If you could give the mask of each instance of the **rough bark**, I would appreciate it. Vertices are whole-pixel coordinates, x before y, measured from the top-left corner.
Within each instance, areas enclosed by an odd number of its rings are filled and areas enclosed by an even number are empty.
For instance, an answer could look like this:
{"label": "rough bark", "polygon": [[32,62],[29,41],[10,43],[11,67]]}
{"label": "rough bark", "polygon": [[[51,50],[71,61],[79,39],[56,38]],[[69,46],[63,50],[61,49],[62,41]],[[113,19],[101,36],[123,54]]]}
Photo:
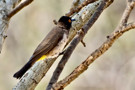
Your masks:
{"label": "rough bark", "polygon": [[[52,62],[52,60],[48,60],[47,63],[46,60],[45,61],[46,63],[42,62],[39,62],[39,64],[35,64],[32,68],[33,69],[29,69],[27,73],[24,74],[24,75],[18,83],[14,88],[14,90],[19,90],[24,87],[25,87],[25,89],[29,90],[33,90],[37,84],[36,85],[34,81],[36,81],[36,83],[39,83],[40,81],[47,72],[48,68],[49,70],[48,66],[50,67],[53,63],[55,60],[55,58]],[[93,14],[96,10],[102,1],[103,0],[98,0],[100,1],[97,1],[93,3],[89,4],[81,9],[79,12],[74,14],[73,18],[77,19],[75,20],[77,21],[73,22],[71,30],[69,37],[70,37],[70,40],[74,37],[77,31],[81,29],[83,25],[87,23],[89,19]],[[28,77],[26,77],[27,75],[32,76],[32,78]],[[40,64],[43,65],[43,67],[40,67]],[[42,73],[42,68],[44,68],[44,70]],[[38,75],[35,74],[38,73]]]}
{"label": "rough bark", "polygon": [[[128,11],[129,11],[129,14],[126,13],[126,11],[125,12],[124,16],[122,18],[126,17],[126,18],[121,20],[121,23],[111,35],[107,37],[107,40],[97,49],[79,66],[68,76],[64,79],[60,81],[59,82],[54,84],[52,89],[58,90],[62,90],[64,88],[80,75],[80,74],[84,72],[92,62],[106,51],[111,47],[115,40],[119,38],[123,33],[133,28],[135,28],[135,23],[127,23],[128,18],[131,11],[130,11],[135,4],[135,2],[134,0],[131,4],[130,1],[132,0],[127,0],[129,1],[128,3],[129,5],[126,10]],[[86,26],[90,26],[94,25],[92,23],[88,24],[90,22],[88,22],[97,10],[100,4],[104,1],[106,1],[107,2],[104,7],[105,8],[114,0],[99,0],[95,2],[87,5],[83,7],[78,11],[71,15],[76,19],[76,22],[74,22],[72,27],[71,30],[69,37],[69,43],[73,38],[75,39],[72,41],[76,41],[75,44],[76,45],[82,40],[87,31],[85,32],[84,30],[86,29],[87,30],[90,28]],[[17,85],[12,89],[15,90],[33,90],[40,81],[45,75],[53,63],[56,59],[48,60],[46,58],[46,60],[38,62],[35,63],[32,68],[28,70],[20,80]],[[75,0],[74,4],[75,6],[76,7],[82,3],[83,3],[84,0]],[[81,29],[82,30],[79,34],[76,35],[77,32],[78,31]],[[71,57],[70,56],[70,54],[69,54],[67,58]],[[75,35],[77,36],[74,38]],[[75,45],[74,49],[76,47]],[[47,89],[50,90],[50,89],[51,88]],[[56,79],[55,82],[57,81]],[[129,10],[127,10],[128,8]],[[72,51],[71,52],[72,54]]]}
{"label": "rough bark", "polygon": [[12,17],[13,16],[20,10],[24,7],[28,5],[28,4],[32,2],[32,0],[27,0],[22,3],[18,6],[17,5],[22,1],[20,0],[1,0],[0,3],[0,52],[1,54],[3,44],[6,38],[7,37],[6,32],[7,31],[11,16]]}
{"label": "rough bark", "polygon": [[32,68],[29,69],[25,74],[24,76],[23,74],[23,76],[18,83],[13,89],[14,90],[34,90],[37,85],[40,81],[45,75],[46,73],[49,69],[55,60],[56,59],[47,59],[45,60],[39,61],[35,63],[32,67]]}

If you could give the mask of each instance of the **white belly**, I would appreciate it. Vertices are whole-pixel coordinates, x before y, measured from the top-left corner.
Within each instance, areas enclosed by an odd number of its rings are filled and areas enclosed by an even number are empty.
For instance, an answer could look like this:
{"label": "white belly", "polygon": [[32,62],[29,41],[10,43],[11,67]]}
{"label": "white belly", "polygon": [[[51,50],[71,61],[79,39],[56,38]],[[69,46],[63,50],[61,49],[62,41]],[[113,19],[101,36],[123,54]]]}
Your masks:
{"label": "white belly", "polygon": [[62,38],[61,42],[59,42],[55,48],[54,48],[47,54],[47,58],[54,58],[58,56],[63,50],[67,42],[68,38],[68,37],[65,33],[63,36],[63,40]]}

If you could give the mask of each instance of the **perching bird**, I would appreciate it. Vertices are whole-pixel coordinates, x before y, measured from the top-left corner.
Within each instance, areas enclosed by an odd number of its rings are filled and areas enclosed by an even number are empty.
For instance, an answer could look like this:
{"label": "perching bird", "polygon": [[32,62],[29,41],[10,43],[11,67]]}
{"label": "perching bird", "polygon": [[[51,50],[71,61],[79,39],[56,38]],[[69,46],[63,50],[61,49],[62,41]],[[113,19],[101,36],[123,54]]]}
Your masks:
{"label": "perching bird", "polygon": [[54,58],[58,56],[63,50],[67,42],[69,31],[71,27],[72,21],[76,20],[75,19],[71,19],[71,18],[66,16],[62,16],[59,20],[57,24],[48,34],[44,39],[38,46],[35,50],[29,61],[17,72],[12,76],[18,79],[20,79],[28,69],[32,67],[32,66],[36,61],[43,60],[46,58]]}

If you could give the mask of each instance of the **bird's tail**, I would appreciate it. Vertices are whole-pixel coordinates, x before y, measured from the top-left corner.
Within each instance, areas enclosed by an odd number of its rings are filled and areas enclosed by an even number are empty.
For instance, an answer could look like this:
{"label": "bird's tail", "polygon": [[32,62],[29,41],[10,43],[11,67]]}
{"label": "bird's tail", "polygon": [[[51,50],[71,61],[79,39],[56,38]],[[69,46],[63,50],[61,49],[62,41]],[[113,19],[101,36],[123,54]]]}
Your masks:
{"label": "bird's tail", "polygon": [[[46,55],[43,55],[41,58],[38,54],[38,56],[32,57],[30,59],[20,70],[13,75],[14,78],[20,79],[30,67],[32,67],[33,64],[37,61],[44,60],[46,57]],[[39,59],[39,57],[40,57],[40,58]]]}
{"label": "bird's tail", "polygon": [[28,69],[32,66],[32,62],[30,60],[29,62],[25,64],[23,68],[22,68],[12,76],[15,78],[20,79]]}

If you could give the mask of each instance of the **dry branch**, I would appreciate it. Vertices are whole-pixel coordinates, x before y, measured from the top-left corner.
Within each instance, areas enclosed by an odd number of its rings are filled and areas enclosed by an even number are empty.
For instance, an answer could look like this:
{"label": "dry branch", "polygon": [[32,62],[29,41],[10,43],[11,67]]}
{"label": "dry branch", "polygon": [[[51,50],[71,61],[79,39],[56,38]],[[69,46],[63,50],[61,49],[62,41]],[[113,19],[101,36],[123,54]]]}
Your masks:
{"label": "dry branch", "polygon": [[[129,23],[131,24],[126,24],[126,26],[121,28],[121,32],[117,27],[115,34],[114,33],[109,36],[108,37],[106,42],[98,49],[89,56],[86,61],[85,61],[72,72],[71,74],[61,81],[53,85],[53,88],[57,90],[58,89],[62,89],[76,78],[89,67],[87,66],[89,65],[97,58],[107,50],[112,45],[115,40],[119,37],[126,31],[127,31],[132,28],[135,28],[135,23]],[[81,8],[81,10],[76,14],[72,17],[76,19],[76,22],[73,23],[73,28],[71,29],[69,41],[70,42],[73,38],[75,35],[77,36],[74,39],[71,44],[75,42],[74,40],[77,40],[76,45],[83,39],[83,34],[84,36],[85,35],[87,31],[86,32],[83,30],[88,30],[89,27],[93,25],[93,23],[91,23],[88,25],[86,25],[86,23],[91,17],[91,16],[93,17],[99,6],[102,2],[102,0],[99,0],[95,2],[87,5],[85,8]],[[31,69],[26,72],[14,89],[15,90],[24,90],[24,88],[28,90],[30,89],[33,90],[40,81],[45,75],[46,73],[49,69],[55,60],[55,59],[51,60],[46,60],[38,62],[36,62]],[[108,6],[111,2],[113,0],[104,0],[107,2],[105,7],[104,8]],[[76,35],[76,34],[77,31],[81,29],[82,30],[80,33]],[[67,58],[69,58],[72,52],[72,50],[71,52]],[[76,47],[76,46],[70,49],[70,50]],[[90,19],[93,21],[95,20]],[[82,28],[83,25],[83,29],[80,28]],[[86,12],[87,10],[87,14]],[[65,58],[64,56],[63,58]],[[83,33],[84,31],[84,34]]]}
{"label": "dry branch", "polygon": [[73,4],[72,8],[71,8],[69,13],[66,14],[66,16],[70,16],[74,14],[79,12],[83,7],[88,5],[89,4],[94,2],[98,0],[87,0],[80,4],[81,5],[76,4],[80,1],[78,0],[76,0]]}
{"label": "dry branch", "polygon": [[[70,30],[69,41],[67,42],[69,42],[73,39],[77,32],[78,31],[81,29],[84,24],[86,24],[91,17],[94,13],[101,2],[103,0],[99,0],[97,1],[92,3],[87,5],[88,6],[85,6],[82,8],[81,9],[79,12],[74,15],[73,14],[73,18],[77,19],[75,20],[77,21],[73,22],[72,27]],[[109,0],[106,5],[107,5],[106,8],[108,5],[108,4],[112,3],[110,1],[112,0]],[[84,2],[81,2],[86,0],[79,0],[82,4]]]}
{"label": "dry branch", "polygon": [[7,14],[7,18],[9,18],[9,19],[22,9],[26,6],[30,4],[33,0],[26,0],[23,2],[15,8],[10,12]]}
{"label": "dry branch", "polygon": [[[25,89],[29,89],[30,88],[34,89],[35,87],[43,77],[46,73],[47,71],[53,63],[55,60],[55,59],[53,60],[47,60],[46,62],[46,60],[43,62],[37,62],[37,64],[36,64],[31,68],[33,69],[29,69],[27,73],[24,74],[24,75],[18,83],[14,88],[14,90],[19,90],[17,89],[21,90],[22,87],[25,87]],[[84,24],[86,23],[96,10],[102,1],[103,0],[98,0],[100,1],[97,1],[86,6],[79,11],[81,12],[79,12],[72,17],[76,19],[76,20],[73,24],[73,28],[71,28],[71,31],[69,36],[70,38],[70,40],[74,37],[76,32],[81,29]],[[45,66],[43,67],[41,67],[39,66],[41,65],[40,64]],[[45,71],[42,71],[42,70],[44,67]],[[36,74],[37,72],[38,74],[38,75]],[[31,86],[29,85],[30,83],[31,85]],[[31,77],[32,75],[32,79]],[[49,68],[48,67],[49,65]],[[33,87],[34,85],[34,88]]]}
{"label": "dry branch", "polygon": [[[56,69],[55,68],[55,72],[54,72],[52,77],[47,88],[47,90],[51,90],[53,84],[56,83],[65,65],[72,53],[78,44],[83,38],[86,34],[90,27],[91,29],[92,26],[98,18],[102,12],[104,8],[105,6],[106,8],[106,2],[104,1],[103,0],[93,15],[89,20],[87,24],[85,24],[72,41],[69,46],[66,50],[63,56]],[[53,87],[53,89],[58,90],[58,89],[62,90],[60,89],[64,88],[65,85],[61,85],[63,86],[57,86],[61,88]]]}
{"label": "dry branch", "polygon": [[[9,22],[11,17],[14,15],[20,10],[24,7],[27,6],[31,1],[32,3],[32,0],[28,0],[24,1],[27,3],[24,3],[24,2],[18,6],[17,5],[22,1],[23,0],[1,0],[0,3],[0,52],[1,52],[3,44],[6,38],[7,37],[6,32],[8,28]],[[17,8],[15,7],[17,6]]]}
{"label": "dry branch", "polygon": [[100,56],[108,50],[117,39],[127,31],[131,30],[131,29],[135,28],[135,22],[133,23],[131,23],[127,24],[128,19],[130,14],[132,10],[135,5],[135,1],[131,1],[133,2],[128,2],[127,6],[123,14],[121,21],[120,20],[120,25],[118,25],[118,26],[114,31],[101,46],[97,49],[91,54],[89,55],[87,59],[83,62],[76,68],[75,69],[72,73],[62,80],[57,83],[54,84],[53,87],[54,90],[60,90],[67,86],[69,84],[74,80],[82,73],[86,70],[87,70],[88,66],[93,62]]}
{"label": "dry branch", "polygon": [[13,89],[14,90],[34,90],[37,85],[40,81],[45,75],[46,73],[49,69],[55,60],[56,59],[47,59],[45,60],[39,61],[35,63],[32,67],[32,68],[29,69],[25,74],[24,76],[23,74],[23,76],[18,83]]}
{"label": "dry branch", "polygon": [[[60,66],[64,66],[61,68],[64,68],[65,64],[65,60],[67,63],[67,60],[70,58],[68,57],[67,56],[68,53],[68,56],[72,54],[73,51],[78,44],[83,38],[86,34],[88,32],[89,28],[91,28],[102,12],[105,6],[106,6],[106,2],[103,0],[101,4],[99,6],[94,14],[90,19],[87,24],[84,25],[80,31],[75,37],[72,41],[70,45],[67,49],[67,53],[64,54],[63,58],[62,59],[60,64],[59,64],[54,73],[52,79],[53,81],[54,76],[56,80],[57,75],[56,77],[55,75],[56,73],[55,72],[57,72],[58,71]],[[55,90],[61,90],[67,86],[70,82],[68,82],[64,84],[54,84],[52,88]],[[69,79],[72,80],[72,78]],[[68,50],[69,48],[69,52]],[[64,65],[62,65],[63,63]],[[58,78],[57,79],[58,81]]]}

